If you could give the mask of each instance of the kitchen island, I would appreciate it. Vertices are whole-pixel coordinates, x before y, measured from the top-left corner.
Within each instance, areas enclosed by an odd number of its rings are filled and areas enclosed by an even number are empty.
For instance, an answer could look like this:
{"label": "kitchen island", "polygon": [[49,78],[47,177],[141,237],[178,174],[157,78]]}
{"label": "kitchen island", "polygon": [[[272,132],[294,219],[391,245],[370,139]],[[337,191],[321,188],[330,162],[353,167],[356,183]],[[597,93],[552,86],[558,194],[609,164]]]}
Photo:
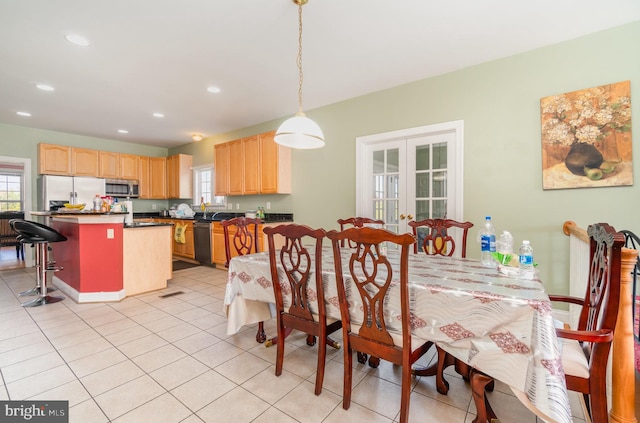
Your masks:
{"label": "kitchen island", "polygon": [[[57,267],[63,267],[53,276],[53,284],[77,303],[118,301],[128,296],[165,288],[168,280],[172,277],[170,244],[172,225],[162,224],[124,225],[124,213],[66,212],[46,212],[50,219],[49,225],[68,238],[67,241],[52,245]],[[34,215],[44,215],[35,211]]]}

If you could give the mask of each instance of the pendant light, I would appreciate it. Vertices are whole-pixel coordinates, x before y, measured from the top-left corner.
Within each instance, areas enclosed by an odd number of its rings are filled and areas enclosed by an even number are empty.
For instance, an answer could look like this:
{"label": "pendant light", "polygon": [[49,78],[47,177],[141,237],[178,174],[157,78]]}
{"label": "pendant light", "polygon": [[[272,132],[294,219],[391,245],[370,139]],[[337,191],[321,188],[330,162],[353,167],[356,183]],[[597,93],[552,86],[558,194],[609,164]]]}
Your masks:
{"label": "pendant light", "polygon": [[299,149],[311,149],[320,148],[325,145],[323,132],[317,124],[312,120],[307,118],[302,108],[302,86],[303,82],[302,61],[302,6],[308,2],[308,0],[293,0],[294,3],[298,5],[298,11],[299,29],[298,46],[297,65],[299,77],[299,82],[298,97],[299,109],[295,116],[282,123],[276,132],[275,138],[275,142],[284,146]]}

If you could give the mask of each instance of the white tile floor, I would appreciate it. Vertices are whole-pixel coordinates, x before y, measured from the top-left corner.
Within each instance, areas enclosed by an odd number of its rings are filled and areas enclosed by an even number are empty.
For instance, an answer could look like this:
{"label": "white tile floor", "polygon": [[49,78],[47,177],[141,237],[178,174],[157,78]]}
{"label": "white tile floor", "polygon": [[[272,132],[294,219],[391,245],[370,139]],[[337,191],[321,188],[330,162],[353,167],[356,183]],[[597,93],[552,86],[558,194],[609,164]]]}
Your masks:
{"label": "white tile floor", "polygon": [[[129,422],[284,422],[395,422],[399,416],[399,369],[384,361],[376,370],[360,364],[355,370],[352,405],[349,410],[342,410],[342,351],[329,350],[323,393],[319,397],[314,395],[316,348],[307,347],[303,334],[293,334],[288,338],[283,375],[274,376],[275,347],[269,348],[255,342],[255,325],[232,336],[226,335],[226,319],[222,310],[227,272],[206,267],[196,267],[175,272],[168,289],[126,299],[118,303],[78,305],[68,298],[61,302],[34,308],[22,308],[16,293],[34,286],[34,269],[0,270],[0,399],[20,400],[25,399],[69,400],[71,423]],[[447,397],[436,393],[434,378],[415,378],[411,399],[410,418],[412,422],[470,423],[476,415],[468,384],[454,374],[448,376],[451,388]],[[507,387],[498,383],[489,400],[503,422],[541,422],[512,395]],[[584,422],[576,394],[570,394],[576,422]],[[274,335],[274,323],[266,322],[267,333]],[[176,290],[184,293],[165,298],[159,296]],[[423,364],[434,358],[430,354]]]}

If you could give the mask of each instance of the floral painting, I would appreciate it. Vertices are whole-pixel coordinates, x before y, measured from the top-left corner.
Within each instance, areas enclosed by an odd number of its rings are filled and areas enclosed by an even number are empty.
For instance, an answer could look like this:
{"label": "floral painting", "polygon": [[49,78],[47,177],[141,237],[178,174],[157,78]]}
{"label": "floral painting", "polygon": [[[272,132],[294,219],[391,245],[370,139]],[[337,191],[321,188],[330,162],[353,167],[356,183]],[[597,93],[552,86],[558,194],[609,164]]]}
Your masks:
{"label": "floral painting", "polygon": [[542,148],[543,174],[543,189],[617,186],[633,184],[632,161],[630,81],[616,83],[543,98],[541,100]]}

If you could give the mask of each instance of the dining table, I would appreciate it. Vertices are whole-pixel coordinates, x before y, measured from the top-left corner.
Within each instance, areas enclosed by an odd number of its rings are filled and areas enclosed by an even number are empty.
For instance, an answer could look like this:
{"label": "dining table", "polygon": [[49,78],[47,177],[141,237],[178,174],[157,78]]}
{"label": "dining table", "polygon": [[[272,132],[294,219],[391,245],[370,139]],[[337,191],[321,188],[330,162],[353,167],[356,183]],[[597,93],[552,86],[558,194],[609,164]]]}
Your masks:
{"label": "dining table", "polygon": [[[436,256],[420,253],[409,256],[409,281],[411,328],[412,336],[436,343],[439,347],[470,366],[508,385],[523,404],[546,422],[572,423],[559,344],[556,337],[557,322],[554,318],[550,300],[537,274],[531,279],[521,278],[513,268],[503,272],[494,267],[485,267],[476,259]],[[233,258],[229,264],[224,306],[228,318],[227,331],[229,335],[237,333],[243,326],[271,319],[275,315],[274,298],[268,251]],[[327,316],[338,319],[340,315],[336,283],[333,250],[325,245],[322,255],[322,273]],[[385,321],[390,329],[400,331],[400,296],[397,288],[390,291],[385,311]],[[399,267],[399,252],[391,249],[385,253],[391,265]],[[342,248],[342,265],[348,266],[351,249]],[[355,295],[347,299],[351,302],[356,301]]]}

